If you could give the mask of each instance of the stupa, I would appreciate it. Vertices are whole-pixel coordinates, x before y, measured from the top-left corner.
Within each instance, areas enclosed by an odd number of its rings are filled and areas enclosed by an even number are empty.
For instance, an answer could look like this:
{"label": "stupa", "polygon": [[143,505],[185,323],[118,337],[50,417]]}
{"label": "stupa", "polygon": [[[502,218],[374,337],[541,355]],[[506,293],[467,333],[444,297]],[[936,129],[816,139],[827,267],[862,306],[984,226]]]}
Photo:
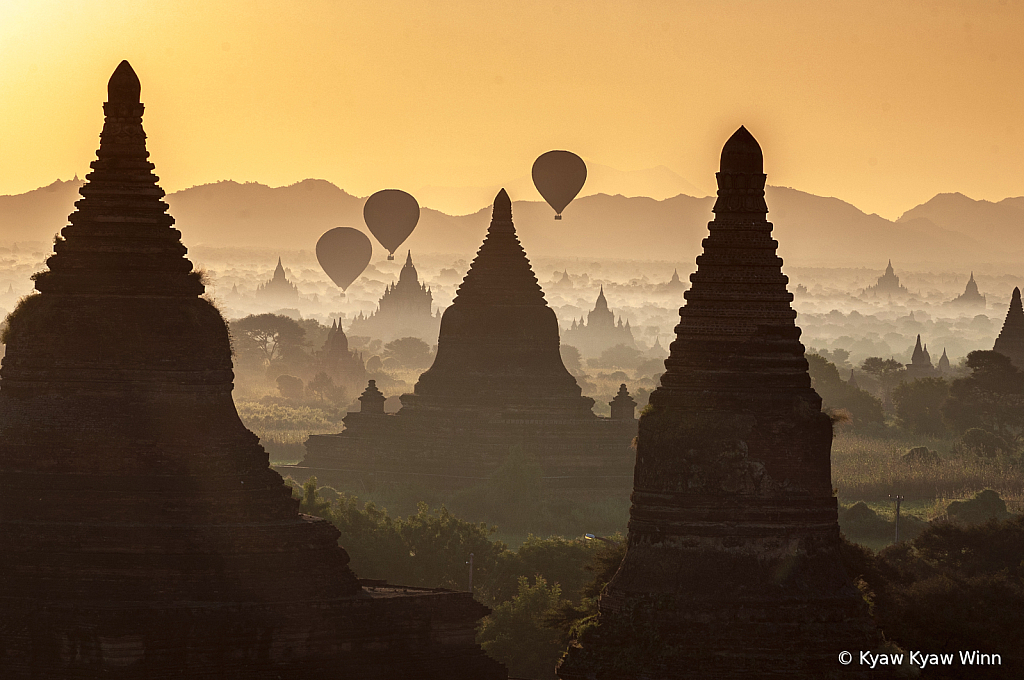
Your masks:
{"label": "stupa", "polygon": [[918,333],[917,337],[915,347],[912,353],[911,363],[905,365],[907,378],[914,380],[927,377],[935,377],[938,373],[931,361],[930,356],[927,350],[927,346],[922,344],[921,336]]}
{"label": "stupa", "polygon": [[1019,368],[1024,369],[1024,309],[1022,305],[1020,289],[1015,287],[1013,291],[1008,311],[1001,331],[994,344],[993,350],[1010,358],[1013,364]]}
{"label": "stupa", "polygon": [[426,285],[419,282],[417,271],[413,263],[410,250],[407,254],[407,259],[400,272],[398,282],[388,285],[379,301],[377,310],[367,317],[361,313],[354,318],[349,330],[350,335],[377,338],[387,342],[404,337],[417,337],[431,344],[436,341],[440,320],[440,309],[435,315],[432,310],[432,292]]}
{"label": "stupa", "polygon": [[947,355],[945,347],[943,348],[943,352],[938,362],[937,366],[937,370],[940,375],[945,375],[951,372],[950,362]]}
{"label": "stupa", "polygon": [[598,620],[584,631],[557,670],[562,680],[699,679],[869,677],[858,665],[842,666],[840,651],[875,649],[878,638],[864,602],[841,565],[836,503],[830,479],[831,421],[821,410],[821,398],[813,391],[787,284],[766,217],[761,148],[742,126],[723,147],[713,220],[688,291],[664,374],[640,423],[626,557],[600,598]]}
{"label": "stupa", "polygon": [[125,60],[110,78],[100,147],[76,206],[31,294],[10,314],[0,386],[0,677],[102,679],[210,678],[258,680],[312,678],[502,678],[507,675],[473,643],[475,622],[487,611],[466,593],[362,584],[352,573],[337,530],[326,521],[298,513],[298,503],[268,462],[268,455],[238,418],[231,396],[233,375],[228,330],[218,310],[204,298],[203,276],[193,270],[147,156],[138,77]]}
{"label": "stupa", "polygon": [[899,278],[895,273],[890,259],[884,273],[875,284],[865,289],[865,294],[870,294],[873,298],[882,295],[905,295],[909,292],[904,286],[900,284]]}
{"label": "stupa", "polygon": [[436,356],[431,367],[420,376],[412,393],[401,395],[402,408],[395,414],[365,417],[365,408],[344,418],[345,430],[337,435],[312,435],[306,443],[307,456],[299,468],[287,468],[290,475],[316,474],[318,478],[351,483],[355,476],[386,473],[389,479],[416,479],[429,484],[462,486],[493,474],[516,446],[535,456],[547,475],[567,485],[621,484],[631,465],[629,445],[635,433],[636,420],[600,418],[593,413],[593,399],[582,396],[580,387],[562,363],[556,315],[547,303],[515,231],[508,194],[503,190],[496,196],[489,230],[454,299],[442,316]]}
{"label": "stupa", "polygon": [[336,320],[329,331],[321,351],[317,355],[317,368],[331,377],[336,383],[344,386],[348,389],[359,389],[365,384],[366,376],[365,364],[360,354],[350,349],[348,339],[340,323]]}
{"label": "stupa", "polygon": [[257,287],[256,298],[267,305],[295,305],[299,299],[298,287],[288,280],[280,256],[272,278]]}
{"label": "stupa", "polygon": [[628,319],[624,324],[620,315],[617,321],[614,313],[610,309],[602,287],[596,300],[594,309],[589,312],[585,322],[581,319],[563,332],[564,343],[577,348],[584,357],[597,357],[605,350],[622,344],[635,349],[636,345]]}
{"label": "stupa", "polygon": [[964,293],[950,301],[950,303],[959,306],[984,308],[986,305],[986,297],[980,293],[972,271],[969,280],[966,285]]}

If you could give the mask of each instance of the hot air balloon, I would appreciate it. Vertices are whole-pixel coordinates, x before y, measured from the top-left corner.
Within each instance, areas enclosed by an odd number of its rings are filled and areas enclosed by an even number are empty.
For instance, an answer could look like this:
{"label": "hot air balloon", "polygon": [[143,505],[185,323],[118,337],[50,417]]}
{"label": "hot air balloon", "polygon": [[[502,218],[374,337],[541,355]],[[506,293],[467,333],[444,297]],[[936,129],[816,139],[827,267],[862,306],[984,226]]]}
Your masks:
{"label": "hot air balloon", "polygon": [[372,252],[372,245],[368,237],[359,230],[349,227],[336,227],[323,234],[316,244],[316,255],[321,266],[334,283],[344,290],[363,272],[370,261]]}
{"label": "hot air balloon", "polygon": [[382,246],[389,251],[388,260],[394,260],[394,253],[411,234],[419,219],[420,207],[415,198],[404,191],[393,189],[388,189],[377,192],[368,198],[363,209],[364,220],[370,231]]}
{"label": "hot air balloon", "polygon": [[542,154],[533,164],[532,175],[535,186],[544,199],[556,211],[555,220],[561,220],[561,213],[565,208],[580,192],[586,180],[587,170],[585,163],[579,156],[565,150],[555,150]]}

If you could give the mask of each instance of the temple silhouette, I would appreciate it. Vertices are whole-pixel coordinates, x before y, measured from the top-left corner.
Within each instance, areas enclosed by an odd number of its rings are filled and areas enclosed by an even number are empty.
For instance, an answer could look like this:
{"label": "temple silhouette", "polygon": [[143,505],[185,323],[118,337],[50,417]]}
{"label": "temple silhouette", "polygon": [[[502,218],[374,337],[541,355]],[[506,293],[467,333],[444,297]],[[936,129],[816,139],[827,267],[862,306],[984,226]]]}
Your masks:
{"label": "temple silhouette", "polygon": [[766,213],[762,149],[742,126],[723,147],[714,214],[683,309],[661,383],[640,421],[626,557],[599,599],[599,614],[560,663],[557,675],[564,680],[664,678],[738,679],[744,677],[813,678],[870,676],[856,665],[844,667],[836,659],[842,650],[875,650],[881,642],[863,600],[844,569],[830,470],[832,425],[811,385],[800,334]]}
{"label": "temple silhouette", "polygon": [[588,313],[586,321],[581,318],[578,322],[574,319],[572,325],[561,334],[564,344],[576,347],[584,357],[597,357],[605,350],[622,344],[635,349],[636,345],[628,319],[624,324],[620,315],[616,322],[615,315],[609,308],[602,286],[596,300],[594,309]]}
{"label": "temple silhouette", "polygon": [[969,280],[966,285],[964,293],[950,301],[950,303],[959,306],[985,308],[987,302],[985,296],[980,293],[972,271]]}
{"label": "temple silhouette", "polygon": [[365,384],[367,374],[364,361],[361,354],[349,348],[348,339],[339,322],[335,319],[322,348],[315,356],[317,369],[324,372],[333,379],[336,384],[342,385],[349,389],[359,389]]}
{"label": "temple silhouette", "polygon": [[376,385],[372,382],[361,398],[361,409],[344,417],[345,431],[335,435],[313,435],[306,441],[307,455],[299,466],[283,468],[296,478],[315,474],[320,482],[351,483],[359,479],[415,480],[434,486],[459,487],[493,475],[515,448],[536,457],[551,485],[569,489],[622,486],[633,463],[629,447],[637,429],[633,411],[617,410],[618,418],[600,418],[592,412],[593,399],[583,396],[575,378],[565,369],[560,355],[557,319],[546,301],[514,228],[509,196],[503,189],[495,198],[489,230],[452,303],[443,313],[434,364],[419,377],[412,393],[401,395],[401,410],[385,415]]}
{"label": "temple silhouette", "polygon": [[404,337],[418,337],[432,345],[436,341],[441,319],[441,311],[432,312],[433,297],[430,289],[420,281],[409,250],[397,282],[388,285],[378,303],[378,309],[367,317],[361,313],[353,319],[349,329],[350,335],[377,338],[387,342]]}
{"label": "temple silhouette", "polygon": [[296,304],[299,299],[299,293],[296,285],[288,281],[280,256],[272,278],[257,287],[255,295],[257,300],[270,305],[283,306]]}
{"label": "temple silhouette", "polygon": [[906,295],[910,292],[900,284],[899,277],[895,275],[890,259],[884,273],[875,284],[870,286],[864,290],[864,294],[874,297],[881,295]]}
{"label": "temple silhouette", "polygon": [[1010,358],[1014,366],[1024,370],[1024,309],[1022,305],[1020,289],[1015,287],[1013,291],[1011,301],[1001,331],[994,344],[993,350]]}
{"label": "temple silhouette", "polygon": [[287,679],[505,678],[508,674],[473,643],[475,623],[488,611],[469,594],[363,583],[351,571],[337,530],[325,520],[303,515],[255,436],[240,422],[233,403],[231,349],[225,321],[204,294],[203,276],[192,268],[147,156],[138,77],[125,60],[110,78],[99,150],[68,225],[56,239],[47,269],[35,275],[37,294],[26,297],[11,316],[0,375],[0,678],[154,679],[158,678]]}
{"label": "temple silhouette", "polygon": [[[911,363],[905,365],[907,378],[914,380],[922,378],[938,376],[939,372],[932,363],[929,353],[927,349],[927,345],[922,345],[921,337],[918,333],[915,347],[912,353]],[[945,362],[948,368],[948,357]]]}

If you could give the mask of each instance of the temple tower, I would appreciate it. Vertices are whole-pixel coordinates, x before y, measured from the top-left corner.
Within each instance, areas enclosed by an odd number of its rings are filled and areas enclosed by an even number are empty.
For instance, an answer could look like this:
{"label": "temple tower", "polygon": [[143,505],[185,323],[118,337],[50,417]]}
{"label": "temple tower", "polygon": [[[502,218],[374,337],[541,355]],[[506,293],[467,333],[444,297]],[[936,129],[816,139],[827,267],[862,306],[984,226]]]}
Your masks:
{"label": "temple tower", "polygon": [[299,299],[299,293],[297,287],[287,279],[280,256],[272,278],[257,287],[256,294],[257,298],[270,304],[295,304]]}
{"label": "temple tower", "polygon": [[100,147],[76,207],[36,282],[37,294],[25,298],[10,316],[0,382],[0,678],[138,679],[175,677],[238,679],[451,677],[455,667],[460,678],[503,677],[472,643],[473,624],[487,611],[467,598],[443,606],[427,604],[456,594],[427,591],[426,597],[368,592],[349,569],[347,552],[336,544],[340,533],[326,521],[298,513],[298,503],[268,462],[268,455],[240,421],[231,396],[233,375],[228,330],[218,310],[202,297],[204,282],[189,262],[146,151],[139,78],[125,60],[110,78]]}
{"label": "temple tower", "polygon": [[766,212],[761,148],[742,126],[727,142],[722,153],[715,213],[683,308],[660,387],[650,397],[650,409],[641,417],[626,556],[600,599],[597,623],[586,630],[558,669],[563,680],[699,678],[717,680],[757,677],[867,677],[857,666],[840,666],[838,652],[875,648],[877,637],[864,603],[841,565],[836,503],[830,477],[831,424],[811,386],[799,330]]}
{"label": "temple tower", "polygon": [[416,412],[462,409],[474,412],[490,409],[505,413],[536,414],[546,419],[573,418],[593,419],[593,400],[583,396],[575,379],[564,367],[559,351],[559,335],[556,316],[547,303],[515,231],[508,194],[502,189],[495,199],[488,232],[453,301],[442,316],[437,353],[432,366],[420,376],[413,393],[401,396],[404,417]]}
{"label": "temple tower", "polygon": [[1020,289],[1015,287],[1012,296],[1008,311],[1001,331],[994,344],[993,350],[1010,358],[1013,364],[1019,368],[1024,369],[1024,308],[1022,304]]}

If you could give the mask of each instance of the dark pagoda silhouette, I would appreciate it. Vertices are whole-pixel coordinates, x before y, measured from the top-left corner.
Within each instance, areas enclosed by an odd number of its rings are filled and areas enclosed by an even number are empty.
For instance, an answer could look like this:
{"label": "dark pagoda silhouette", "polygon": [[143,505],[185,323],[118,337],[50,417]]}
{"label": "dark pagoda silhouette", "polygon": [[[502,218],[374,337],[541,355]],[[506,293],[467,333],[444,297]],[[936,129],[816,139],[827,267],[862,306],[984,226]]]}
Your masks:
{"label": "dark pagoda silhouette", "polygon": [[440,311],[435,315],[432,310],[432,293],[426,285],[419,282],[418,275],[411,256],[411,251],[408,251],[406,261],[400,272],[399,281],[388,285],[379,301],[377,310],[367,317],[361,313],[354,319],[349,329],[350,335],[378,338],[385,342],[404,337],[418,337],[431,344],[436,341],[440,322]]}
{"label": "dark pagoda silhouette", "polygon": [[592,412],[593,399],[581,395],[581,388],[562,363],[556,314],[548,305],[513,226],[510,200],[504,189],[496,196],[489,230],[454,300],[442,316],[436,356],[431,367],[421,375],[412,393],[401,395],[402,408],[395,415],[367,414],[366,406],[345,418],[345,431],[337,435],[312,435],[307,442],[307,455],[301,466],[287,470],[291,475],[316,474],[320,481],[339,478],[338,469],[370,475],[379,473],[420,478],[424,483],[458,485],[491,475],[509,455],[511,447],[520,447],[534,456],[549,475],[592,486],[593,478],[627,474],[631,463],[628,446],[635,433],[636,419],[601,419]]}
{"label": "dark pagoda silhouette", "polygon": [[256,298],[267,305],[295,305],[299,299],[299,293],[297,287],[287,279],[280,257],[271,279],[258,286],[256,292]]}
{"label": "dark pagoda silhouette", "polygon": [[950,304],[960,306],[984,309],[986,306],[986,297],[980,293],[972,271],[968,283],[966,284],[964,293],[950,301]]}
{"label": "dark pagoda silhouette", "polygon": [[761,149],[742,126],[723,147],[714,216],[686,298],[660,387],[650,396],[650,410],[641,416],[627,548],[623,562],[600,598],[598,619],[573,646],[557,672],[565,680],[790,678],[869,677],[863,670],[838,663],[841,650],[874,650],[878,639],[863,600],[845,572],[840,559],[837,509],[830,478],[831,423],[810,381],[789,292],[766,215]]}
{"label": "dark pagoda silhouette", "polygon": [[359,353],[350,349],[348,339],[339,322],[335,321],[328,333],[322,349],[316,354],[318,370],[325,372],[335,383],[343,386],[347,389],[354,390],[360,389],[365,385],[366,377],[365,363]]}
{"label": "dark pagoda silhouette", "polygon": [[326,521],[302,514],[256,438],[239,420],[231,397],[233,376],[228,331],[219,311],[203,297],[203,279],[191,266],[147,156],[138,76],[122,61],[110,79],[100,146],[76,207],[35,284],[38,294],[27,297],[10,316],[0,386],[0,678],[159,679],[164,678],[276,679],[349,678],[498,678],[507,675],[473,644],[474,624],[487,611],[466,593],[362,585],[348,567],[349,555],[337,543],[339,532]]}
{"label": "dark pagoda silhouette", "polygon": [[872,297],[897,295],[898,296],[903,296],[907,295],[909,291],[901,284],[899,278],[895,273],[890,259],[884,273],[875,284],[865,289],[864,293]]}
{"label": "dark pagoda silhouette", "polygon": [[589,312],[586,320],[573,321],[572,326],[563,332],[564,343],[577,348],[584,357],[597,357],[605,350],[622,344],[635,349],[636,345],[628,319],[624,324],[620,315],[617,321],[615,315],[609,308],[602,286],[596,300],[594,309]]}
{"label": "dark pagoda silhouette", "polygon": [[929,377],[934,377],[938,375],[938,371],[933,365],[926,345],[922,345],[921,337],[919,333],[917,336],[915,347],[912,353],[911,363],[905,365],[906,369],[906,377],[911,380]]}
{"label": "dark pagoda silhouette", "polygon": [[1013,364],[1019,368],[1024,369],[1024,307],[1022,307],[1021,293],[1019,288],[1014,288],[1008,311],[1001,331],[994,344],[993,350],[1010,358]]}

